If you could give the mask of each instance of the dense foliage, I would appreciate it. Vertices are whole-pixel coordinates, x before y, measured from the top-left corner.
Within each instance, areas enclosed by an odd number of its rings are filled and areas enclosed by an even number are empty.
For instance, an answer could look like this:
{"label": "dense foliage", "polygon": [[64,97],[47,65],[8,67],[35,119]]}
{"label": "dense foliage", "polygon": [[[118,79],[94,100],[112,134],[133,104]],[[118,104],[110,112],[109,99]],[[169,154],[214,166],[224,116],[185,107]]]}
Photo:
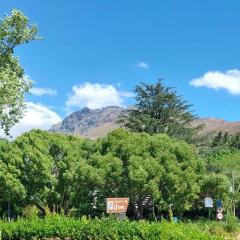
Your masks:
{"label": "dense foliage", "polygon": [[38,31],[36,26],[32,25],[29,25],[29,21],[27,17],[22,13],[18,10],[12,10],[11,15],[7,16],[0,21],[0,97],[0,127],[7,135],[11,127],[22,117],[24,106],[24,94],[28,91],[31,84],[24,76],[24,71],[19,62],[18,58],[14,54],[14,50],[17,46],[22,44],[27,43],[32,40],[38,39],[37,34]]}
{"label": "dense foliage", "polygon": [[[217,152],[205,157],[205,161],[198,156],[197,148],[181,140],[174,139],[162,134],[133,133],[119,128],[105,137],[96,141],[38,130],[33,130],[22,135],[12,142],[0,140],[0,210],[1,216],[11,214],[11,217],[27,214],[33,210],[34,206],[39,215],[46,215],[48,211],[63,213],[74,216],[80,216],[84,215],[99,216],[105,212],[106,197],[130,197],[128,216],[134,218],[157,218],[168,215],[169,206],[171,203],[174,214],[180,216],[206,216],[203,206],[203,198],[210,195],[215,201],[219,199],[223,200],[225,207],[231,209],[231,202],[238,203],[238,193],[239,179],[237,172],[239,164],[236,162],[240,155],[238,152]],[[236,172],[235,177],[236,190],[234,194],[229,193],[233,166]],[[152,202],[144,205],[148,196]],[[7,212],[10,207],[11,213]]]}
{"label": "dense foliage", "polygon": [[179,96],[173,88],[163,86],[161,79],[155,84],[149,84],[143,83],[135,87],[134,91],[136,95],[135,99],[136,103],[134,108],[130,110],[130,113],[122,117],[121,121],[123,126],[135,132],[146,132],[150,134],[159,133],[165,133],[171,136],[182,139],[186,140],[188,142],[192,142],[196,139],[196,134],[201,126],[194,127],[191,125],[196,116],[192,113],[191,109],[191,105],[189,104]]}
{"label": "dense foliage", "polygon": [[[2,216],[9,214],[13,217],[19,215],[23,215],[35,206],[39,214],[45,215],[47,211],[63,212],[75,216],[87,215],[98,216],[105,212],[106,197],[130,197],[128,215],[134,218],[166,216],[170,204],[173,204],[172,208],[175,215],[204,216],[203,201],[204,197],[211,196],[215,201],[219,199],[223,200],[226,210],[232,211],[234,205],[238,206],[240,179],[238,174],[240,163],[240,153],[236,150],[220,150],[205,154],[204,159],[199,158],[196,147],[189,145],[183,141],[171,138],[163,134],[132,133],[122,129],[117,129],[102,139],[95,141],[37,130],[24,134],[11,143],[5,140],[0,140],[0,212]],[[235,192],[228,192],[232,182],[232,172],[234,168]],[[150,205],[143,207],[147,195],[152,200]],[[7,212],[10,207],[11,213]]]}
{"label": "dense foliage", "polygon": [[234,134],[229,134],[228,132],[222,133],[224,132],[219,132],[213,139],[211,143],[211,147],[226,147],[232,149],[240,149],[240,134],[239,132]]}
{"label": "dense foliage", "polygon": [[56,216],[44,219],[26,220],[19,220],[10,224],[5,222],[0,222],[0,234],[2,240],[19,240],[24,239],[28,240],[33,239],[53,239],[53,237],[60,239],[79,239],[83,240],[86,239],[103,240],[107,239],[116,240],[137,239],[156,240],[193,240],[191,239],[200,240],[210,240],[231,239],[229,238],[224,238],[226,235],[221,232],[215,232],[216,236],[209,233],[206,228],[201,226],[201,231],[198,225],[192,224],[186,224],[182,223],[176,224],[164,222],[160,223],[154,222],[151,223],[143,221],[137,222],[131,221],[113,221],[108,219],[94,220],[90,220],[83,218],[80,220]]}
{"label": "dense foliage", "polygon": [[221,147],[217,146],[212,148],[212,151],[208,152],[205,157],[206,162],[207,166],[207,171],[212,174],[222,175],[225,180],[218,180],[218,185],[222,185],[222,190],[219,189],[219,192],[224,193],[225,206],[225,210],[235,213],[237,213],[239,217],[240,196],[240,192],[239,194],[240,188],[240,152],[237,148]]}
{"label": "dense foliage", "polygon": [[114,131],[104,138],[97,141],[92,141],[76,137],[50,133],[39,130],[34,130],[21,136],[12,142],[0,140],[0,179],[1,183],[0,192],[1,212],[6,215],[9,202],[12,210],[12,215],[22,214],[24,208],[30,205],[35,205],[45,215],[47,206],[51,210],[79,216],[84,214],[99,215],[105,211],[106,197],[130,197],[129,213],[136,218],[143,218],[143,210],[142,206],[146,196],[150,196],[154,206],[157,216],[163,211],[168,211],[169,204],[173,204],[173,209],[175,213],[181,214],[198,206],[199,198],[205,196],[205,192],[202,192],[205,175],[204,163],[197,156],[195,147],[189,145],[183,141],[174,139],[162,134],[151,135],[144,133],[133,133],[119,129]]}

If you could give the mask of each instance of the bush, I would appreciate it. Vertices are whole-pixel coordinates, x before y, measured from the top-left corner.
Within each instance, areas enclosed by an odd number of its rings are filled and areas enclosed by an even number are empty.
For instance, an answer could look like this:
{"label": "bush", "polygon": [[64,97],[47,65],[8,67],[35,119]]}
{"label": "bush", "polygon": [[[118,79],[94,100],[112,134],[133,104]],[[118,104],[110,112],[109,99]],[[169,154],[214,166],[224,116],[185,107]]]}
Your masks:
{"label": "bush", "polygon": [[231,232],[233,232],[237,230],[238,226],[238,218],[232,214],[228,214],[226,218],[226,227],[225,225],[226,231]]}
{"label": "bush", "polygon": [[196,226],[192,224],[187,224],[181,223],[177,224],[165,222],[160,223],[158,222],[151,222],[141,221],[137,222],[133,221],[117,221],[106,219],[97,219],[91,220],[86,218],[82,219],[77,219],[62,217],[56,215],[45,219],[25,220],[21,219],[11,223],[0,221],[0,229],[2,237],[1,240],[22,240],[54,238],[67,239],[72,239],[76,240],[78,239],[85,240],[89,239],[94,240],[103,240],[107,239],[112,240],[128,240],[132,239],[136,240],[140,239],[151,240],[193,240],[219,240],[224,238],[213,236],[206,232],[198,230]]}
{"label": "bush", "polygon": [[23,209],[23,216],[28,219],[34,219],[38,218],[39,213],[39,209],[34,205],[29,205]]}

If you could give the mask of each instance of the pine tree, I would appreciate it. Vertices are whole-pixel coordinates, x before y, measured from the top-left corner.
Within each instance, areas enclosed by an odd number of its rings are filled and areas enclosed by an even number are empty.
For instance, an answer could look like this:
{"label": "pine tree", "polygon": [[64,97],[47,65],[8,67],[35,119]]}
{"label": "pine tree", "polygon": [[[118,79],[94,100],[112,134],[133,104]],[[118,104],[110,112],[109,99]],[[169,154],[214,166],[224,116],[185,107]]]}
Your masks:
{"label": "pine tree", "polygon": [[182,99],[182,96],[177,95],[176,91],[170,87],[166,87],[162,84],[162,80],[158,80],[157,84],[147,84],[143,83],[135,87],[134,91],[136,95],[136,104],[134,108],[130,110],[128,114],[120,118],[120,122],[126,128],[135,132],[146,132],[150,134],[165,133],[171,136],[185,140],[191,143],[196,138],[196,134],[199,130],[201,126],[193,127],[192,123],[196,118],[192,111],[190,110],[192,106]]}

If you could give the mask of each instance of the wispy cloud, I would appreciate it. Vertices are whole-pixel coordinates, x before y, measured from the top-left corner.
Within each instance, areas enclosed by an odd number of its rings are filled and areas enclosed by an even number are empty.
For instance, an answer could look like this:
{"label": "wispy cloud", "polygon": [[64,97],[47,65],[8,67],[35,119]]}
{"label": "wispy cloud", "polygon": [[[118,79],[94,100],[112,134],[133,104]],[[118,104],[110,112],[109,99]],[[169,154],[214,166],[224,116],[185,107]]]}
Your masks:
{"label": "wispy cloud", "polygon": [[49,88],[45,88],[33,87],[32,89],[31,87],[30,93],[34,95],[40,96],[45,95],[54,96],[58,94],[56,90],[54,89]]}
{"label": "wispy cloud", "polygon": [[70,112],[75,109],[79,109],[85,107],[87,107],[93,109],[102,108],[108,106],[124,106],[124,101],[125,103],[126,98],[129,98],[133,97],[133,94],[129,92],[125,91],[121,91],[117,89],[112,85],[101,84],[97,83],[91,84],[93,83],[86,82],[86,83],[78,85],[73,86],[72,92],[69,96],[66,102],[66,107],[68,112]]}
{"label": "wispy cloud", "polygon": [[233,69],[225,72],[217,71],[211,71],[207,72],[202,76],[191,81],[190,84],[196,87],[205,87],[210,88],[215,90],[224,89],[230,93],[236,95],[240,94],[240,71],[237,69]]}
{"label": "wispy cloud", "polygon": [[[57,90],[49,88],[36,87],[32,87],[30,90],[30,93],[34,95],[40,96],[45,95],[54,96],[58,94]],[[25,75],[24,76],[25,81],[33,84],[34,85],[35,85],[35,81],[30,77],[31,76],[27,74]]]}
{"label": "wispy cloud", "polygon": [[135,64],[135,65],[136,68],[147,69],[145,70],[149,69],[149,64],[146,62],[139,62]]}

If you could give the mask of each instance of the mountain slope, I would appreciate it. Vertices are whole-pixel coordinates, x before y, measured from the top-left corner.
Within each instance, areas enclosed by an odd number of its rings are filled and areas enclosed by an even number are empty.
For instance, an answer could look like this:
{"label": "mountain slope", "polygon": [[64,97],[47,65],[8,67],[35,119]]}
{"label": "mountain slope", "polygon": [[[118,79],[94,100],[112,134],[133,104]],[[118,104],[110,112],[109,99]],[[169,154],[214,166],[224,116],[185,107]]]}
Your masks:
{"label": "mountain slope", "polygon": [[[127,112],[127,109],[115,106],[110,106],[105,108],[93,110],[88,108],[83,108],[82,110],[72,113],[61,122],[51,127],[50,132],[58,132],[68,134],[80,135],[88,138],[95,139],[102,137],[106,135],[113,130],[120,126],[116,123],[120,114]],[[196,126],[200,124],[204,124],[205,126],[201,132],[201,134],[206,135],[211,135],[215,134],[220,131],[233,133],[240,132],[240,122],[228,122],[221,119],[213,118],[205,118],[201,119],[199,118],[193,122],[193,126]]]}
{"label": "mountain slope", "polygon": [[203,119],[198,119],[194,121],[193,126],[196,126],[200,124],[204,124],[202,125],[206,126],[202,129],[201,134],[209,135],[210,134],[215,134],[221,131],[224,132],[228,132],[232,134],[237,133],[235,132],[240,132],[240,122],[228,122],[222,119],[214,118],[201,118]]}
{"label": "mountain slope", "polygon": [[88,108],[83,108],[82,110],[72,113],[61,122],[55,125],[49,130],[53,132],[58,132],[67,134],[71,134],[84,136],[92,139],[96,139],[99,137],[105,136],[106,134],[119,127],[116,122],[120,114],[127,111],[126,109],[119,107],[114,106],[110,106],[105,108],[93,110]]}

